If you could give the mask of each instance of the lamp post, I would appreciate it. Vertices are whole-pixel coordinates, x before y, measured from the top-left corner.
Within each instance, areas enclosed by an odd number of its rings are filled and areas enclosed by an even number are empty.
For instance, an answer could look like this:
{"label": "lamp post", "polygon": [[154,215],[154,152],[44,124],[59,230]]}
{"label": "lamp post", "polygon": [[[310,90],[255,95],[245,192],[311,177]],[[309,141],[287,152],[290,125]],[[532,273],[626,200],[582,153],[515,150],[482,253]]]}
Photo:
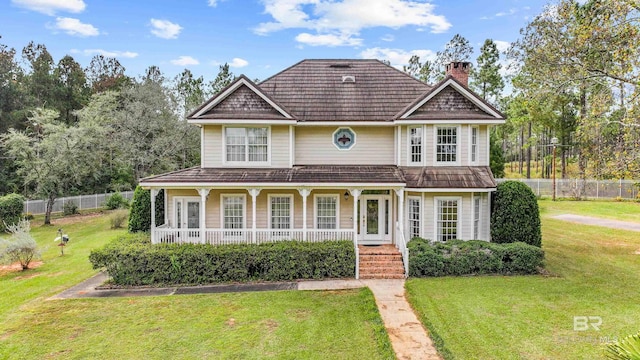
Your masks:
{"label": "lamp post", "polygon": [[552,170],[552,201],[556,201],[556,149],[558,142],[558,138],[554,137],[550,139],[551,143],[552,147],[553,145]]}

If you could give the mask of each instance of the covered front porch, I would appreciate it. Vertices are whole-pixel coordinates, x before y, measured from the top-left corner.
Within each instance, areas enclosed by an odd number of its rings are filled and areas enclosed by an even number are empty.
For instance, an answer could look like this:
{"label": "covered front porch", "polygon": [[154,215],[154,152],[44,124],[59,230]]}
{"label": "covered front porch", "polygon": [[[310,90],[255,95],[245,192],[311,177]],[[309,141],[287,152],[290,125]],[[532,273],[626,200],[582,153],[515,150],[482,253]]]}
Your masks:
{"label": "covered front porch", "polygon": [[[327,187],[269,188],[214,188],[202,187],[194,189],[174,188],[165,188],[165,219],[156,219],[152,210],[151,237],[153,243],[196,243],[216,245],[249,243],[253,244],[289,240],[312,242],[343,240],[353,241],[354,245],[395,244],[402,235],[402,229],[397,225],[403,223],[403,212],[397,210],[404,208],[404,191],[403,187],[383,188],[331,188]],[[153,187],[151,191],[152,208],[156,208],[156,198],[161,188]]]}

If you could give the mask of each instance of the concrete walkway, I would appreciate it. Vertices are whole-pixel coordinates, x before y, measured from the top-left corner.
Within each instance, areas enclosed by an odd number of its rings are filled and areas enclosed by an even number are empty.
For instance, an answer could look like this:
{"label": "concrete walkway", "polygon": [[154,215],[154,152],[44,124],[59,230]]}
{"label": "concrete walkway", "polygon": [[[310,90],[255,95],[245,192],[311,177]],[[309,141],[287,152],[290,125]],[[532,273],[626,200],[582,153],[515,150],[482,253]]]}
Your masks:
{"label": "concrete walkway", "polygon": [[405,360],[441,360],[430,338],[405,298],[404,280],[388,279],[354,280],[356,279],[266,283],[194,286],[184,287],[145,288],[121,289],[95,289],[109,279],[105,273],[100,273],[95,276],[48,299],[53,300],[79,298],[125,297],[140,296],[163,296],[187,294],[257,291],[290,290],[339,290],[369,287],[374,295],[376,303],[398,359]]}
{"label": "concrete walkway", "polygon": [[616,229],[627,230],[632,231],[636,231],[640,232],[640,223],[606,219],[586,216],[577,215],[569,214],[563,214],[552,217],[552,218],[566,221],[583,224],[601,226]]}

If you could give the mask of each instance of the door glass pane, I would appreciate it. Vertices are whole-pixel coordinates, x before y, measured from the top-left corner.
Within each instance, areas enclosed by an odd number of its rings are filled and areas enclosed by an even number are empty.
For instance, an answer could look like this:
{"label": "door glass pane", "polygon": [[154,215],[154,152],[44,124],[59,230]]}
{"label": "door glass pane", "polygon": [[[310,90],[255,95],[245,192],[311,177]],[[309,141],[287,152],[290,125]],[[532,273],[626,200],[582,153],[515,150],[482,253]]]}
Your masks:
{"label": "door glass pane", "polygon": [[367,234],[379,234],[379,203],[377,199],[368,199],[366,203],[367,205]]}
{"label": "door glass pane", "polygon": [[182,203],[181,201],[177,201],[176,204],[176,227],[178,228],[182,228]]}
{"label": "door glass pane", "polygon": [[200,203],[198,202],[188,202],[187,204],[188,228],[198,228],[200,227],[199,220],[199,214],[200,208],[199,210]]}
{"label": "door glass pane", "polygon": [[389,200],[385,200],[385,210],[384,208],[385,214],[385,218],[384,222],[385,230],[385,235],[388,235],[389,233],[389,225],[390,221],[389,214]]}

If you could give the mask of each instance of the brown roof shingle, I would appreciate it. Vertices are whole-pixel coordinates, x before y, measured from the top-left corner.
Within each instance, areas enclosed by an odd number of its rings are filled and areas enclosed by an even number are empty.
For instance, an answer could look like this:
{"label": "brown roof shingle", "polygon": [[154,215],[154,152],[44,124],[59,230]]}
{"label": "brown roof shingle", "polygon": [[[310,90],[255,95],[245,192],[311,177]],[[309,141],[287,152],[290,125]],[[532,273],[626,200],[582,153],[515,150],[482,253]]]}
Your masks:
{"label": "brown roof shingle", "polygon": [[495,188],[496,184],[491,171],[489,167],[483,166],[429,166],[425,167],[402,167],[406,183],[407,188],[440,188],[444,189],[453,188]]}

